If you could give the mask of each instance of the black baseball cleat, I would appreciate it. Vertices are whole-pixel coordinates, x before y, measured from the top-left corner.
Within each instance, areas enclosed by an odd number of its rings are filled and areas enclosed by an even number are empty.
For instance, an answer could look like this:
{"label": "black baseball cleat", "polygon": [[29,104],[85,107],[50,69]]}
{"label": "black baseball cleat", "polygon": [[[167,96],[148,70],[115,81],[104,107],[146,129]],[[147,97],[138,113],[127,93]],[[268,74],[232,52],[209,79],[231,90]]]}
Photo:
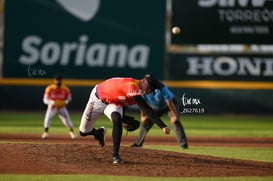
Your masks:
{"label": "black baseball cleat", "polygon": [[113,159],[113,164],[119,164],[123,163],[123,161],[120,157],[116,156],[114,156]]}
{"label": "black baseball cleat", "polygon": [[143,146],[141,145],[139,145],[135,143],[133,144],[129,147],[140,148]]}
{"label": "black baseball cleat", "polygon": [[182,144],[181,149],[188,149],[188,144],[187,143],[183,145]]}
{"label": "black baseball cleat", "polygon": [[106,128],[102,126],[102,127],[98,129],[99,134],[95,136],[95,139],[99,141],[99,145],[102,147],[104,147],[105,144],[105,140]]}

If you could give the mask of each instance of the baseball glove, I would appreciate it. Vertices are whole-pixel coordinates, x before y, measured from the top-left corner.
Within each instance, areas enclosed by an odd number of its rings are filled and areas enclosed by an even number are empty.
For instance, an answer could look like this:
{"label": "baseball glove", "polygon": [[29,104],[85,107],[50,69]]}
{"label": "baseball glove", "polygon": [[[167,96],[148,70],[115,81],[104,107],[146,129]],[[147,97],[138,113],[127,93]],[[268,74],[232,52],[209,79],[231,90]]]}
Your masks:
{"label": "baseball glove", "polygon": [[134,119],[135,118],[130,116],[124,115],[122,119],[122,124],[124,129],[125,129],[129,132],[135,131],[135,130],[139,128],[140,124],[140,122],[139,121]]}
{"label": "baseball glove", "polygon": [[64,107],[66,105],[64,100],[56,100],[55,103],[56,108],[58,109]]}

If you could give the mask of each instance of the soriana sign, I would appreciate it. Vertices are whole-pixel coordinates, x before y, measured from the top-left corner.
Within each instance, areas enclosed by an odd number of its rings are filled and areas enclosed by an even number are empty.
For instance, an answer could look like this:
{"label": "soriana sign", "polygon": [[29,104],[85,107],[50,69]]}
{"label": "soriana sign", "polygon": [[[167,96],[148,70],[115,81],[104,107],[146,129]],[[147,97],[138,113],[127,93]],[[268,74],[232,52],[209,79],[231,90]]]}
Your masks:
{"label": "soriana sign", "polygon": [[[165,0],[154,2],[142,0],[133,1],[121,0],[112,1],[102,0],[83,0],[79,1],[71,0],[46,0],[24,1],[10,0],[5,2],[5,25],[4,62],[3,77],[29,77],[29,72],[37,70],[41,73],[32,76],[31,78],[40,77],[51,77],[57,72],[62,73],[65,77],[74,78],[102,79],[113,76],[128,76],[139,77],[149,72],[153,73],[161,79],[163,75],[164,42],[165,20]],[[153,66],[156,62],[157,66]]]}

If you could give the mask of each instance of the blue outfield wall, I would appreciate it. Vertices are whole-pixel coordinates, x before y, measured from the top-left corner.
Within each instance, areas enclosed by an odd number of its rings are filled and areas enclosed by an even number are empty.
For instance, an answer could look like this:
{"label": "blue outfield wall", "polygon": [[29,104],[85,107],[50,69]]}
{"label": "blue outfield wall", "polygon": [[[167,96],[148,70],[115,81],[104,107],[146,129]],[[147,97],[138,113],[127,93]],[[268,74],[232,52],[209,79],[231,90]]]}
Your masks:
{"label": "blue outfield wall", "polygon": [[[273,111],[273,97],[272,90],[240,90],[218,89],[182,88],[171,88],[179,102],[181,114],[192,114],[196,115],[207,114],[265,114],[270,115]],[[30,86],[0,85],[0,110],[2,111],[6,110],[27,111],[45,111],[46,107],[42,101],[43,97],[43,93],[45,86]],[[82,111],[87,103],[92,86],[70,86],[73,97],[72,101],[68,107],[70,111]]]}

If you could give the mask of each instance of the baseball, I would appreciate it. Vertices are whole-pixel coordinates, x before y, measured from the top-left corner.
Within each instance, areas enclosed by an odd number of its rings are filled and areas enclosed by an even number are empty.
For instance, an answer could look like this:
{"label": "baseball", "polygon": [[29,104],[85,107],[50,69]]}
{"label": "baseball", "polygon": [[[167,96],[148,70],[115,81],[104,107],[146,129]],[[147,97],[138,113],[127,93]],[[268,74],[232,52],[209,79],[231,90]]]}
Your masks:
{"label": "baseball", "polygon": [[175,35],[176,35],[180,34],[181,30],[178,26],[174,26],[172,29],[172,33]]}

